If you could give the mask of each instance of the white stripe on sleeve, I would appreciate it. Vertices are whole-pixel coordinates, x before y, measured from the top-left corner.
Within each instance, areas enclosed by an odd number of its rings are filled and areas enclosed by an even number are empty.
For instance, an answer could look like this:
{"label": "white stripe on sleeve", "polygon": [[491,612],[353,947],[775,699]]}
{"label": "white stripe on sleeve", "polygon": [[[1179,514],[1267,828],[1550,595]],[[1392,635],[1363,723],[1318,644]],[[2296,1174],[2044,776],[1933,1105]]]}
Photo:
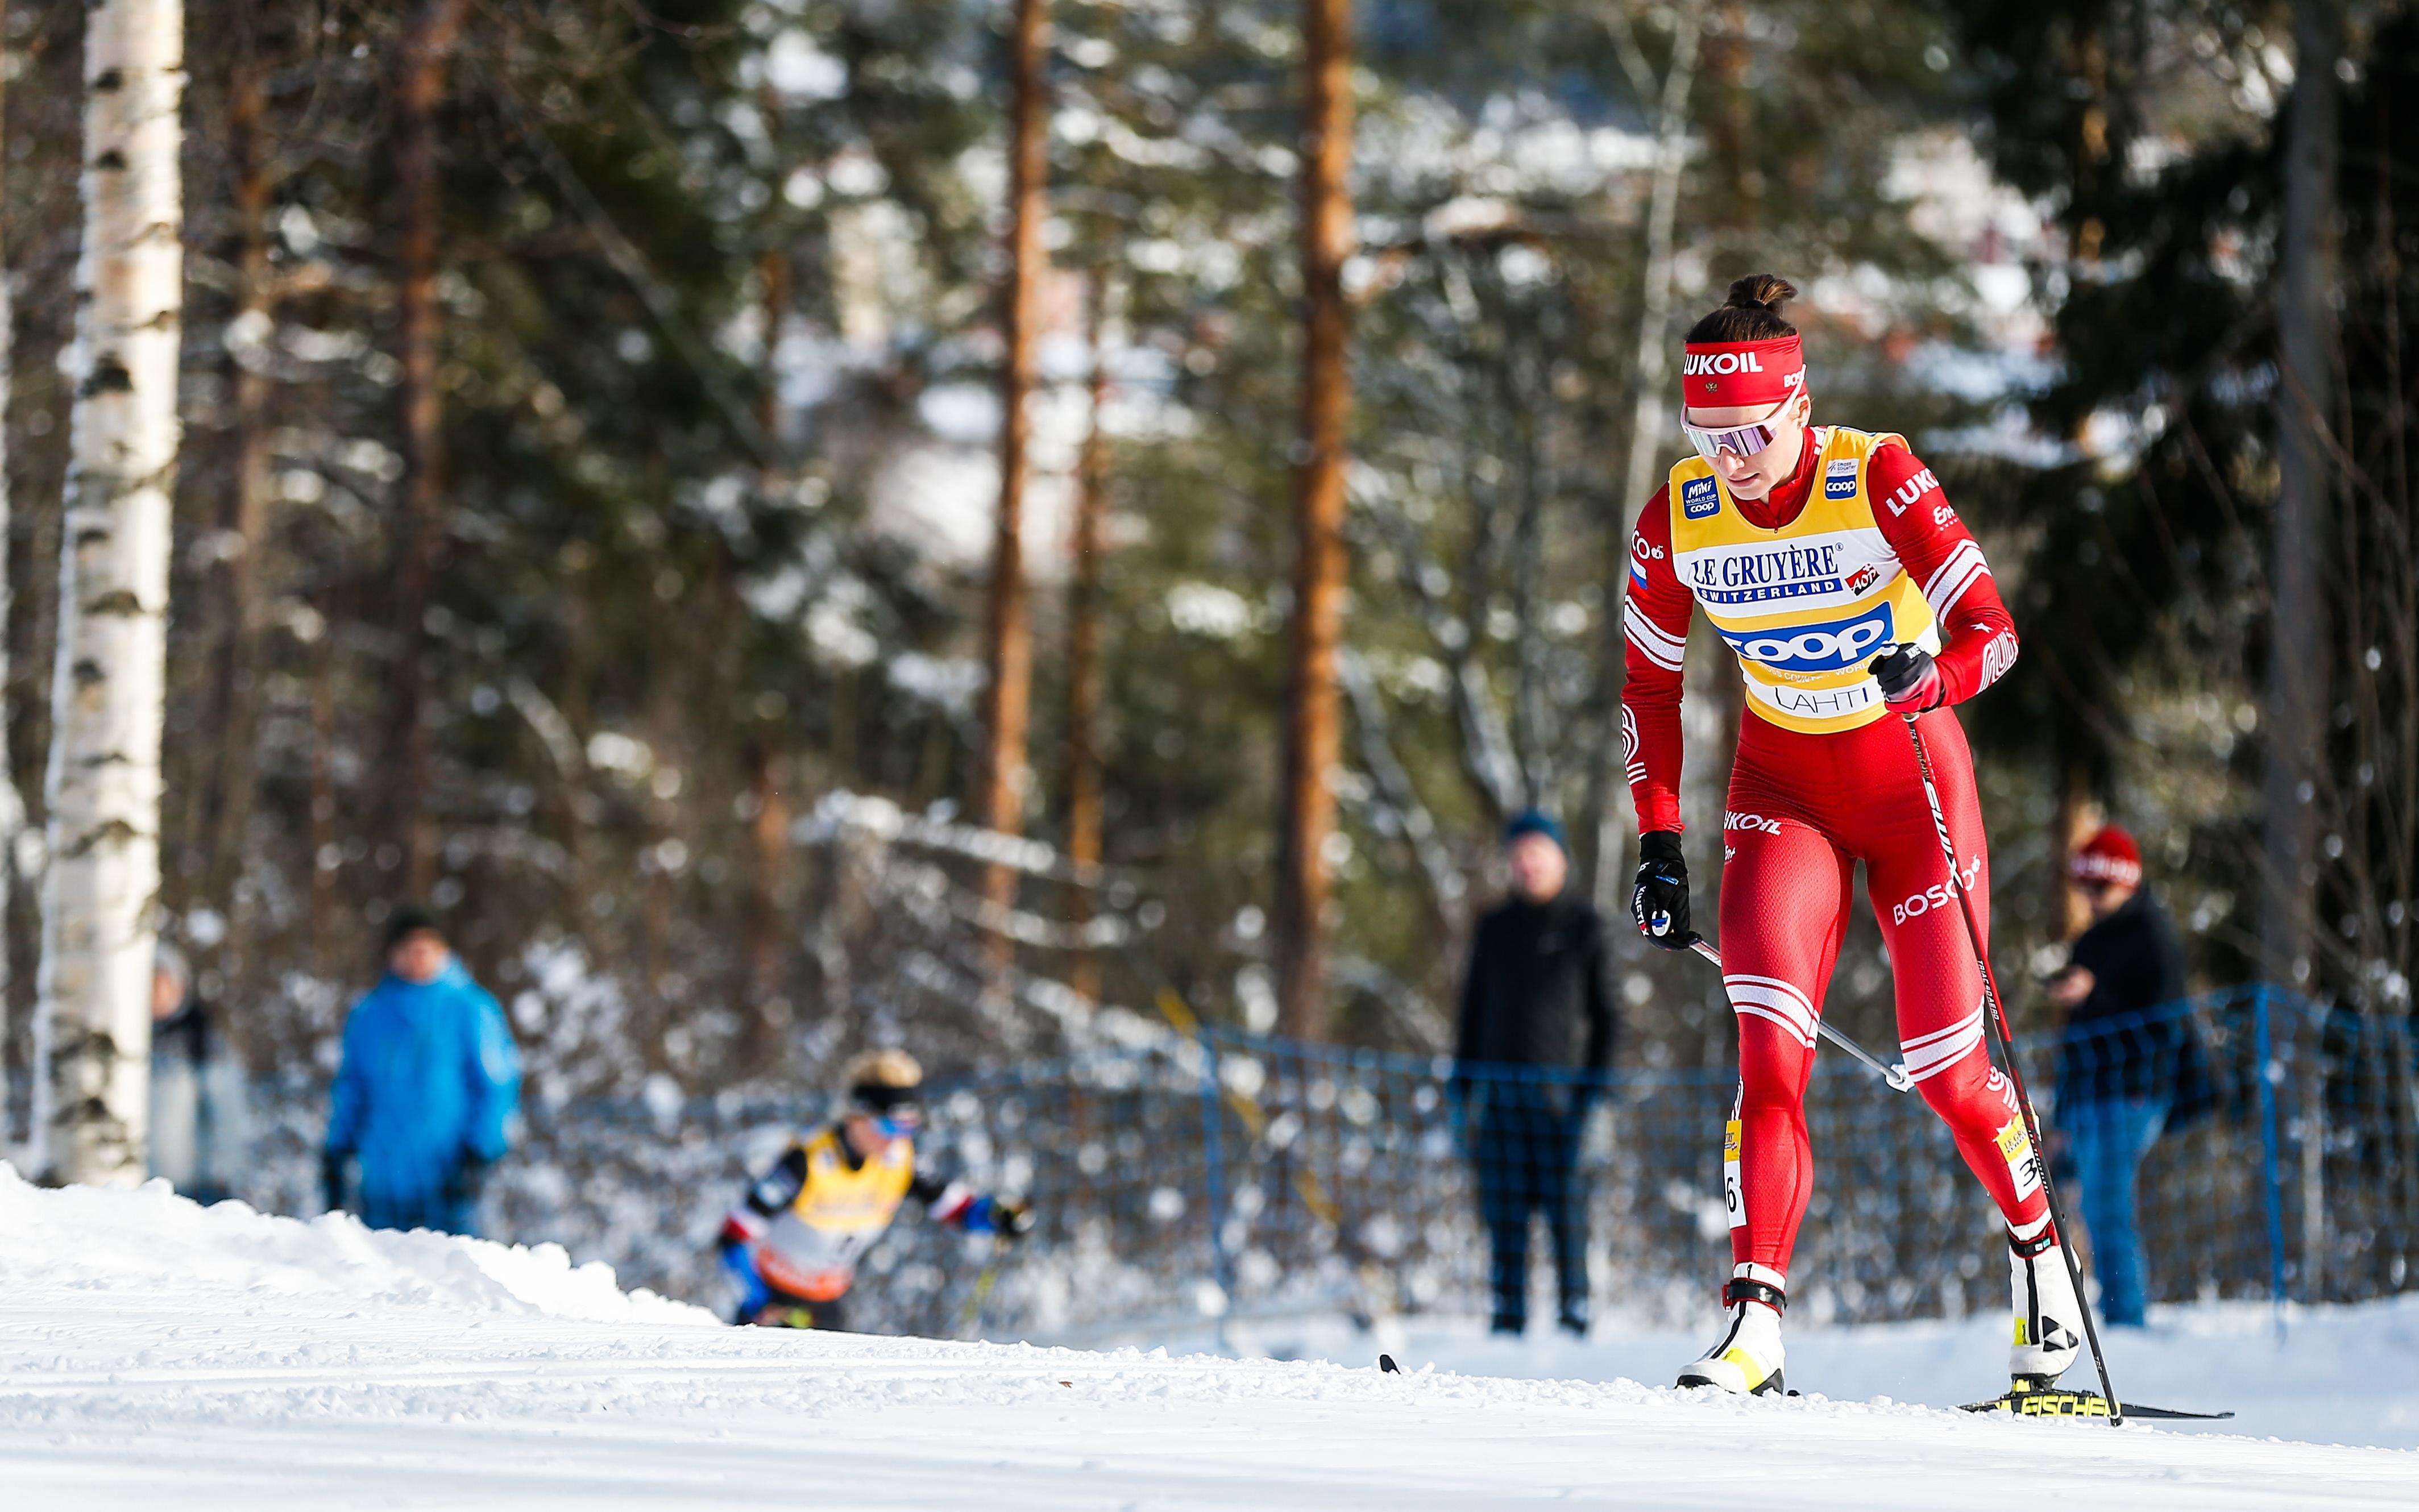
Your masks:
{"label": "white stripe on sleeve", "polygon": [[1992,573],[1978,545],[1968,538],[1960,543],[1922,589],[1923,595],[1936,616],[1946,617],[1977,578]]}
{"label": "white stripe on sleeve", "polygon": [[1657,625],[1633,602],[1626,602],[1624,614],[1626,635],[1650,660],[1669,671],[1680,671],[1686,643],[1683,638],[1673,637]]}

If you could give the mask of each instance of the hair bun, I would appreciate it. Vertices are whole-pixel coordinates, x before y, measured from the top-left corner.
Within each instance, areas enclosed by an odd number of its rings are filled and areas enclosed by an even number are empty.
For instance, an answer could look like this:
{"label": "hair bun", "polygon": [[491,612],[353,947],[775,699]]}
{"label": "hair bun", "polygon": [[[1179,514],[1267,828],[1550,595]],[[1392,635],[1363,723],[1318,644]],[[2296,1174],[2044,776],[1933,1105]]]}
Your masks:
{"label": "hair bun", "polygon": [[1730,307],[1759,309],[1777,316],[1784,303],[1798,297],[1798,290],[1785,279],[1771,273],[1757,273],[1737,279],[1730,285],[1726,304]]}

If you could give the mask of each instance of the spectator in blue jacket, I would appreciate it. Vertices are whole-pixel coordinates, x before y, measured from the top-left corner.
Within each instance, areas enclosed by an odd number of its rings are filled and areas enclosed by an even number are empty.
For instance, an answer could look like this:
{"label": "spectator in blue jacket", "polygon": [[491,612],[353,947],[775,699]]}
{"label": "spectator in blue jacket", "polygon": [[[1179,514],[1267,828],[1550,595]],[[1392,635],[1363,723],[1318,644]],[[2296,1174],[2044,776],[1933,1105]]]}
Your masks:
{"label": "spectator in blue jacket", "polygon": [[428,1228],[461,1234],[475,1233],[478,1197],[487,1170],[507,1149],[507,1123],[516,1106],[521,1073],[517,1050],[497,999],[474,982],[428,915],[408,908],[398,912],[385,933],[387,974],[348,1014],[322,1160],[329,1209],[343,1208],[347,1161],[359,1160],[359,1216],[373,1228]]}

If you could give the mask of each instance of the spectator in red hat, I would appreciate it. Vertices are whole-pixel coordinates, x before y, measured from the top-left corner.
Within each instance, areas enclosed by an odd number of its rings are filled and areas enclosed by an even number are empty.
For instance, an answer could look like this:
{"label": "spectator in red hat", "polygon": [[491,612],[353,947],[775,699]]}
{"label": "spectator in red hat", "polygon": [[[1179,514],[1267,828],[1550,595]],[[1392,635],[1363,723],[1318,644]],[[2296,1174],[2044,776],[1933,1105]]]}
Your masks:
{"label": "spectator in red hat", "polygon": [[2185,972],[2181,951],[2167,916],[2144,886],[2139,846],[2126,830],[2108,825],[2088,839],[2072,856],[2069,872],[2094,920],[2072,946],[2068,965],[2047,981],[2050,995],[2068,1009],[2057,1082],[2056,1120],[2073,1158],[2080,1210],[2091,1242],[2103,1315],[2111,1324],[2139,1326],[2145,1319],[2147,1279],[2134,1212],[2137,1168],[2165,1127],[2188,1030],[2184,1023]]}

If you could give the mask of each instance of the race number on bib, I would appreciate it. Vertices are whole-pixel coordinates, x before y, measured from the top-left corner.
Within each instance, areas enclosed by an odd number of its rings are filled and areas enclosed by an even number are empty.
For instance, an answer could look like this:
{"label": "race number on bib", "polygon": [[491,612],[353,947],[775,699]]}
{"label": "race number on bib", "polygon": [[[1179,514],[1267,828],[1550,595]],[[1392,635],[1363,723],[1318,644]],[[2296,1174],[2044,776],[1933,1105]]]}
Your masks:
{"label": "race number on bib", "polygon": [[1996,1142],[2008,1165],[2018,1200],[2028,1197],[2042,1188],[2042,1171],[2038,1158],[2020,1115],[2008,1122],[1996,1134]]}
{"label": "race number on bib", "polygon": [[1746,1226],[1742,1190],[1740,1159],[1742,1124],[1737,1118],[1727,1120],[1723,1152],[1723,1178],[1729,1227],[1735,1229]]}

